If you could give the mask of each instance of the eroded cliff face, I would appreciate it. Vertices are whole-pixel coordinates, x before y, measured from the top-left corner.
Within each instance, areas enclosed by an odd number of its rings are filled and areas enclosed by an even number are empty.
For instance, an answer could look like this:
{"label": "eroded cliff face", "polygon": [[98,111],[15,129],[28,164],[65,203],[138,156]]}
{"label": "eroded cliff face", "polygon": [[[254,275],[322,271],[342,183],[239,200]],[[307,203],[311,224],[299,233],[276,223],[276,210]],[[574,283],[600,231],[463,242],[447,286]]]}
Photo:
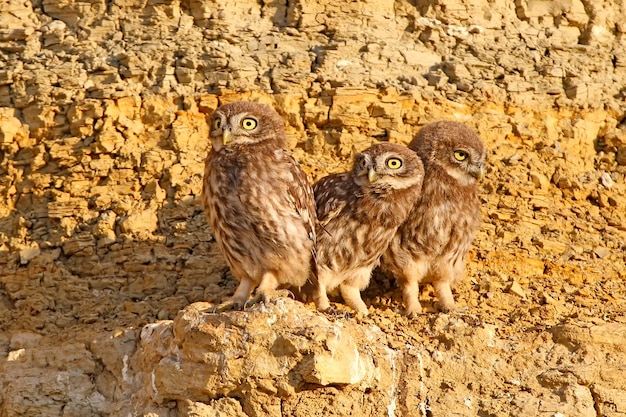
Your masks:
{"label": "eroded cliff face", "polygon": [[[327,2],[323,1],[9,0],[0,7],[0,416],[46,415],[284,416],[462,416],[617,416],[626,415],[626,340],[626,124],[626,5],[625,1],[537,0],[468,0]],[[443,118],[460,120],[477,129],[489,149],[487,174],[481,189],[483,223],[470,257],[467,278],[455,292],[459,304],[468,308],[456,314],[435,314],[428,286],[421,299],[428,313],[412,321],[401,315],[401,298],[395,283],[377,275],[363,296],[371,311],[370,317],[332,317],[316,313],[313,307],[287,299],[217,316],[200,309],[231,294],[236,284],[215,244],[199,203],[204,158],[208,150],[206,116],[222,102],[249,98],[273,105],[285,119],[291,150],[313,180],[349,166],[353,153],[377,141],[407,143],[423,124]]]}

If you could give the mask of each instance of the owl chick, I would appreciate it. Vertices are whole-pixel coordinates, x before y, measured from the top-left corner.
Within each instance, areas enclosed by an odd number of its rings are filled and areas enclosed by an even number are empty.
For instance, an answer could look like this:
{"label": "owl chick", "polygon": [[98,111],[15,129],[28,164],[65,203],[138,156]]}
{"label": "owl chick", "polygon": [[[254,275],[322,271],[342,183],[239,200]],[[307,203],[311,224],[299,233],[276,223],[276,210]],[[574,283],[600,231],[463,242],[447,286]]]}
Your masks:
{"label": "owl chick", "polygon": [[389,143],[378,143],[356,155],[351,172],[331,174],[318,181],[314,186],[318,218],[320,223],[317,233],[317,248],[318,285],[313,291],[313,298],[318,309],[324,311],[330,307],[327,292],[338,287],[345,302],[356,311],[367,314],[367,308],[359,293],[369,285],[371,273],[399,227],[419,198],[424,172],[419,156],[405,146]]}
{"label": "owl chick", "polygon": [[210,137],[212,148],[206,160],[203,182],[203,205],[216,240],[233,274],[239,281],[239,285],[231,299],[218,307],[218,311],[243,307],[256,287],[255,301],[272,295],[279,286],[301,287],[311,275],[317,223],[313,191],[307,177],[293,157],[285,150],[286,138],[282,119],[271,107],[257,103],[241,101],[224,105],[215,110],[211,118]]}
{"label": "owl chick", "polygon": [[396,277],[402,290],[407,315],[419,314],[422,310],[419,300],[419,283],[432,282],[441,309],[445,311],[455,309],[455,304],[451,289],[464,275],[465,259],[480,222],[480,211],[477,182],[483,175],[486,155],[486,150],[477,134],[465,124],[451,121],[440,121],[424,126],[409,145],[420,157],[424,165],[425,175],[420,199],[395,235],[381,261],[381,268]]}

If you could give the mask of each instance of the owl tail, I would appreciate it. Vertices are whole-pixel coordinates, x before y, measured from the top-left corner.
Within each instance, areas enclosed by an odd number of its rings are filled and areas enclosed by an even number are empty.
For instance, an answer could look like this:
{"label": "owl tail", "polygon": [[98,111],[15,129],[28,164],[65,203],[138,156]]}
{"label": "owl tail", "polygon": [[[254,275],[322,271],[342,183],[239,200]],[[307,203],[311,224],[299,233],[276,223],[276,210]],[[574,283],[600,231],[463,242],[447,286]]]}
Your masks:
{"label": "owl tail", "polygon": [[313,249],[311,252],[312,254],[310,262],[310,273],[304,285],[296,290],[293,294],[296,294],[296,298],[306,303],[314,300],[313,296],[314,296],[318,283],[318,273],[316,251]]}

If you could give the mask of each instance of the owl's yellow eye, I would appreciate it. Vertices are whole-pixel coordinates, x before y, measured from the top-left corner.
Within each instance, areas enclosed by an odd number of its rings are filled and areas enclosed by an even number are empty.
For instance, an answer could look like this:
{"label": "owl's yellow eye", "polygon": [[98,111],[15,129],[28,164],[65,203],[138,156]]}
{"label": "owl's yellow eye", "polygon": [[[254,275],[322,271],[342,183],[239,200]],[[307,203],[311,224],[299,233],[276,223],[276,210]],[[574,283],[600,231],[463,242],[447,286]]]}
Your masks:
{"label": "owl's yellow eye", "polygon": [[402,162],[400,159],[396,158],[389,158],[386,162],[387,166],[392,169],[398,169],[402,166]]}
{"label": "owl's yellow eye", "polygon": [[466,151],[460,150],[455,150],[454,153],[454,158],[459,161],[463,161],[468,158],[468,154]]}
{"label": "owl's yellow eye", "polygon": [[258,123],[257,122],[255,119],[251,118],[244,118],[242,122],[242,127],[246,130],[252,130],[256,128]]}
{"label": "owl's yellow eye", "polygon": [[366,168],[367,164],[367,160],[364,158],[362,158],[360,162],[360,166],[363,168]]}
{"label": "owl's yellow eye", "polygon": [[217,118],[213,121],[213,128],[215,129],[219,129],[221,126],[221,119]]}

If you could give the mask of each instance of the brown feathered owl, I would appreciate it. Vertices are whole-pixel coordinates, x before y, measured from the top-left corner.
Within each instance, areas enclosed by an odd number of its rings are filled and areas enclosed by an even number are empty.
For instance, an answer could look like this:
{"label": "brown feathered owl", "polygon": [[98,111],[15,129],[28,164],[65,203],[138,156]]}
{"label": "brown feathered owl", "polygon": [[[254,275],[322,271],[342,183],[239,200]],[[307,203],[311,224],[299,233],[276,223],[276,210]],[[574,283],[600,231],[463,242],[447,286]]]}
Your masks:
{"label": "brown feathered owl", "polygon": [[394,237],[381,261],[382,269],[396,277],[402,290],[407,315],[421,314],[422,309],[419,300],[419,285],[424,282],[432,283],[442,311],[456,308],[451,289],[464,275],[465,259],[480,222],[480,211],[477,182],[483,175],[486,155],[486,150],[477,134],[465,124],[451,121],[440,121],[424,126],[409,145],[422,159],[425,171],[424,181],[420,199]]}
{"label": "brown feathered owl", "polygon": [[219,311],[231,308],[242,308],[256,287],[258,292],[255,299],[266,298],[280,286],[300,287],[309,279],[315,242],[316,213],[312,188],[305,174],[295,160],[284,148],[286,141],[283,120],[270,106],[257,103],[241,101],[224,105],[215,110],[211,118],[210,139],[213,147],[206,160],[203,184],[203,205],[216,240],[230,267],[232,273],[239,281],[239,285],[232,298],[218,307]]}
{"label": "brown feathered owl", "polygon": [[314,185],[314,190],[320,227],[317,232],[318,287],[314,291],[313,298],[319,310],[326,310],[330,307],[327,293],[338,286],[345,302],[356,311],[367,314],[367,308],[359,293],[369,284],[371,273],[399,227],[419,198],[424,173],[421,161],[415,153],[403,145],[388,143],[378,143],[356,155],[352,171],[328,175]]}

